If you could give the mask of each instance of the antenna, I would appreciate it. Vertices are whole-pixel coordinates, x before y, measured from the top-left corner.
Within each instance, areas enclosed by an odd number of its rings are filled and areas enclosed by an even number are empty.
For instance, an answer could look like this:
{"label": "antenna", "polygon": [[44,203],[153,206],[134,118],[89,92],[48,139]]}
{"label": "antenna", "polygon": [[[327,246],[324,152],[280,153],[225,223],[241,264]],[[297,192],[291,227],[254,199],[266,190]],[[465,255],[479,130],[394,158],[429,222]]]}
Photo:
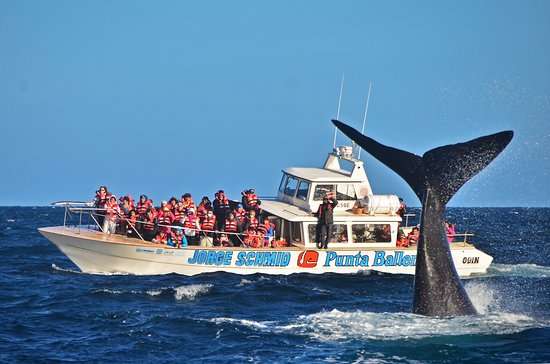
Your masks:
{"label": "antenna", "polygon": [[[338,102],[337,112],[336,119],[339,120],[340,111],[342,94],[343,94],[344,78],[344,74],[342,74],[342,78],[341,80],[339,97]],[[336,146],[337,129],[335,126],[334,130],[333,147],[334,149]]]}
{"label": "antenna", "polygon": [[[363,118],[363,122],[362,126],[361,133],[364,134],[365,127],[368,113],[368,110],[371,93],[372,87],[372,80],[369,84],[368,96],[367,97],[365,110]],[[360,158],[361,152],[361,148],[359,148],[358,157],[359,160]]]}

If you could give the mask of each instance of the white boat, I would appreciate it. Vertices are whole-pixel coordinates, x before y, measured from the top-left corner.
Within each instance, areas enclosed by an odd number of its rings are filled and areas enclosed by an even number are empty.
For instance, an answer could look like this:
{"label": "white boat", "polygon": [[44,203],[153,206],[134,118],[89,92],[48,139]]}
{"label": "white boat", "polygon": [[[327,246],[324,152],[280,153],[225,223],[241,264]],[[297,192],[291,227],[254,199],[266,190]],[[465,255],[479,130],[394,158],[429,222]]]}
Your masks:
{"label": "white boat", "polygon": [[[238,274],[275,274],[286,275],[296,273],[355,273],[373,271],[397,274],[415,274],[416,246],[402,248],[397,246],[396,241],[402,218],[396,213],[400,203],[396,195],[374,195],[362,161],[353,158],[350,147],[339,147],[329,154],[322,168],[288,168],[284,170],[276,198],[262,199],[261,207],[275,226],[276,236],[289,242],[289,246],[277,248],[214,247],[189,246],[182,248],[175,248],[117,234],[108,235],[93,227],[78,225],[39,228],[40,232],[61,250],[82,271],[88,273],[124,273],[140,275],[174,274],[191,275],[220,271]],[[456,234],[464,237],[463,241],[450,243],[454,264],[460,276],[485,273],[493,258],[466,241],[468,234]],[[334,211],[334,229],[328,249],[317,249],[314,239],[317,218],[313,215],[327,192],[335,192],[338,204]],[[80,217],[88,209],[65,203],[67,210],[80,213]],[[361,214],[354,207],[359,203],[364,207]],[[401,227],[406,234],[411,227]]]}

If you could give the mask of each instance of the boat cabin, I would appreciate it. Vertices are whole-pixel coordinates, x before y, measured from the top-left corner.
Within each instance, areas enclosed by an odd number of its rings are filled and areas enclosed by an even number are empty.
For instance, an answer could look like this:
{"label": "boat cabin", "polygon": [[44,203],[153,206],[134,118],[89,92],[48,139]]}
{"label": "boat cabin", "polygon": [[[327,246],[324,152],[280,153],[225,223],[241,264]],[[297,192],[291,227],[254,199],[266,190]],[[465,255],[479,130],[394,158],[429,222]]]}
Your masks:
{"label": "boat cabin", "polygon": [[270,219],[276,226],[277,235],[295,245],[302,245],[306,248],[315,248],[315,240],[317,219],[314,215],[326,194],[332,191],[339,203],[334,210],[334,225],[330,248],[382,248],[395,246],[396,242],[400,218],[396,213],[399,207],[398,196],[388,195],[374,196],[362,161],[353,158],[350,147],[339,147],[329,154],[322,168],[284,168],[276,199],[262,199],[262,209],[271,215]]}

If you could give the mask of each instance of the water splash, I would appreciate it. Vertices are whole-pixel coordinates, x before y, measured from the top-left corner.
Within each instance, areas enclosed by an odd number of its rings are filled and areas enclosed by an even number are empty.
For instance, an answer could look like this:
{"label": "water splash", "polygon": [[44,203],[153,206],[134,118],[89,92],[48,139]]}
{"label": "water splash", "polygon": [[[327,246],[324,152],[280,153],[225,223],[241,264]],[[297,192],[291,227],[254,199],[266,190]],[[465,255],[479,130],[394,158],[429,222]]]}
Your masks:
{"label": "water splash", "polygon": [[198,296],[206,293],[210,291],[213,286],[212,284],[193,284],[191,285],[187,285],[176,287],[174,297],[178,300],[186,299],[189,300],[194,300]]}

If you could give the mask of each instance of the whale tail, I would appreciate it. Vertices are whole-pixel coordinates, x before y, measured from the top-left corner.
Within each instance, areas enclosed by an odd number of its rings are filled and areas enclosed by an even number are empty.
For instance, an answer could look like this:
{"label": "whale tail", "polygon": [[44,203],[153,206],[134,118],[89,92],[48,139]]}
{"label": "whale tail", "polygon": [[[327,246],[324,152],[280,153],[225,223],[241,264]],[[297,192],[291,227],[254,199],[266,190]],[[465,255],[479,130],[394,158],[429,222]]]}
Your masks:
{"label": "whale tail", "polygon": [[467,142],[444,146],[432,149],[420,156],[381,144],[371,138],[365,136],[356,130],[337,120],[332,120],[336,127],[361,147],[398,174],[408,183],[422,203],[423,210],[420,231],[420,240],[418,244],[415,276],[413,312],[426,315],[442,316],[475,314],[476,312],[458,276],[444,229],[444,213],[446,204],[465,183],[488,165],[506,147],[513,137],[513,131],[506,131],[474,139]]}
{"label": "whale tail", "polygon": [[403,178],[413,190],[421,201],[427,187],[430,186],[432,190],[438,194],[440,202],[445,205],[466,182],[486,167],[510,142],[513,136],[513,131],[505,131],[471,140],[467,142],[443,146],[427,151],[422,157],[409,152],[386,146],[362,134],[355,129],[337,120],[332,119],[335,126],[356,143]]}

